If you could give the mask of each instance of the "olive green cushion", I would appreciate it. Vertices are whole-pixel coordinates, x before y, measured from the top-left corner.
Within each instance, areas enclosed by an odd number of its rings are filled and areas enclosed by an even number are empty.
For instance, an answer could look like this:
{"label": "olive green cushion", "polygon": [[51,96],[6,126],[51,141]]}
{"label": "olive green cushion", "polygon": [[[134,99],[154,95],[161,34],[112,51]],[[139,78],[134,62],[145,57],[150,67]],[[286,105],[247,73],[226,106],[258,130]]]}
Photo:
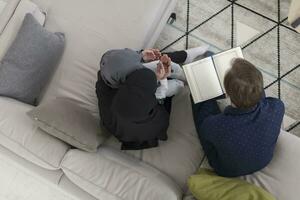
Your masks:
{"label": "olive green cushion", "polygon": [[188,185],[190,190],[196,199],[201,200],[217,200],[215,199],[222,200],[276,200],[272,195],[261,188],[239,179],[221,177],[217,175],[212,171],[207,169],[202,169],[196,174],[191,176],[188,181]]}

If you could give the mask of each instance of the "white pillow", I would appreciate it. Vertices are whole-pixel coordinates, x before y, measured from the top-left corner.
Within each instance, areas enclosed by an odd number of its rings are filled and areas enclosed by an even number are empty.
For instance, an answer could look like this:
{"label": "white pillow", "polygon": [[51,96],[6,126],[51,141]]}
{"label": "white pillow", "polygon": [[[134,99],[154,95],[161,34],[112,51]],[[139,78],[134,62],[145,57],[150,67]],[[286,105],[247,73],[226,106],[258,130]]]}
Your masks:
{"label": "white pillow", "polygon": [[[1,61],[2,59],[16,37],[17,34],[21,26],[25,16],[27,13],[31,13],[37,20],[41,25],[44,25],[45,19],[45,14],[42,13],[36,4],[33,3],[29,0],[22,0],[18,2],[20,0],[12,0],[5,8],[3,12],[0,16],[0,58]],[[2,15],[4,15],[3,18],[2,17],[1,19]]]}
{"label": "white pillow", "polygon": [[113,200],[182,200],[182,194],[179,187],[168,177],[159,171],[151,167],[143,162],[108,147],[101,147],[97,153],[89,153],[74,149],[69,151],[62,162],[62,169],[67,177],[74,183],[81,188],[98,199]]}

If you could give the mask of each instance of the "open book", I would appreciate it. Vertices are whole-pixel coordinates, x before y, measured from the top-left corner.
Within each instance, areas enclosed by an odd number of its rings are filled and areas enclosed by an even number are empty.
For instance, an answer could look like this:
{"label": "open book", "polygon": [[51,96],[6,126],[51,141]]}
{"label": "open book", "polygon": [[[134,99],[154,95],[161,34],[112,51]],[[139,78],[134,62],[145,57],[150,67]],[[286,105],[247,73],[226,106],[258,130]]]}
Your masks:
{"label": "open book", "polygon": [[183,66],[184,73],[185,73],[188,84],[190,88],[194,103],[199,103],[219,96],[225,94],[225,89],[223,83],[226,72],[231,68],[233,58],[239,58],[237,57],[244,58],[240,47],[236,47],[238,48],[231,49],[220,53],[189,64]]}

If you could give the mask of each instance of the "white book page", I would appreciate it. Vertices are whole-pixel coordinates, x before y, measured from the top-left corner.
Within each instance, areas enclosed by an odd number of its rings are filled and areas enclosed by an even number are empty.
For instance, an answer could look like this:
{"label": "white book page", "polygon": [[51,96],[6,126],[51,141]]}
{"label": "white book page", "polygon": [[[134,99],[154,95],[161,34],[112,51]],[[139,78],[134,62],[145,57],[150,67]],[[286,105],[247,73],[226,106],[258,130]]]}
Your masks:
{"label": "white book page", "polygon": [[213,58],[209,57],[193,63],[183,66],[184,71],[192,94],[194,102],[197,103],[213,98],[214,98],[223,94],[213,63],[212,59]]}
{"label": "white book page", "polygon": [[231,68],[232,64],[232,61],[236,58],[243,58],[243,55],[240,47],[238,47],[221,53],[213,56],[214,61],[217,72],[224,92],[225,92],[224,83],[224,79],[227,71]]}
{"label": "white book page", "polygon": [[7,2],[6,2],[2,0],[0,0],[0,15],[6,6]]}

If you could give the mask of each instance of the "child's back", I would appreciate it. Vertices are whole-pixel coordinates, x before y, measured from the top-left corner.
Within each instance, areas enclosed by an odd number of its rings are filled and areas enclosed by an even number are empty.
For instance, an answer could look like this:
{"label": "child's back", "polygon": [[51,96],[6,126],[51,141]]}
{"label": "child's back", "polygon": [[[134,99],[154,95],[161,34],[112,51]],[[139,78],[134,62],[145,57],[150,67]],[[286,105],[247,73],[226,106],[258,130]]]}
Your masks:
{"label": "child's back", "polygon": [[284,113],[284,105],[279,99],[267,97],[266,99],[263,89],[263,82],[261,73],[250,63],[242,59],[237,59],[234,63],[232,68],[226,75],[224,83],[227,93],[232,101],[233,105],[226,108],[223,113],[206,117],[201,124],[197,124],[198,131],[201,143],[211,165],[218,174],[222,176],[232,177],[250,174],[263,168],[271,161],[279,133]]}
{"label": "child's back", "polygon": [[264,168],[272,159],[274,150],[280,130],[280,128],[284,111],[284,105],[280,100],[272,98],[263,98],[255,108],[243,110],[230,106],[226,108],[223,114],[221,114],[207,118],[202,125],[201,132],[202,138],[208,141],[203,143],[203,145],[208,145],[208,147],[202,147],[210,149],[210,142],[213,146],[210,151],[210,155],[207,155],[211,165],[219,175],[226,176],[239,176],[249,174]]}

